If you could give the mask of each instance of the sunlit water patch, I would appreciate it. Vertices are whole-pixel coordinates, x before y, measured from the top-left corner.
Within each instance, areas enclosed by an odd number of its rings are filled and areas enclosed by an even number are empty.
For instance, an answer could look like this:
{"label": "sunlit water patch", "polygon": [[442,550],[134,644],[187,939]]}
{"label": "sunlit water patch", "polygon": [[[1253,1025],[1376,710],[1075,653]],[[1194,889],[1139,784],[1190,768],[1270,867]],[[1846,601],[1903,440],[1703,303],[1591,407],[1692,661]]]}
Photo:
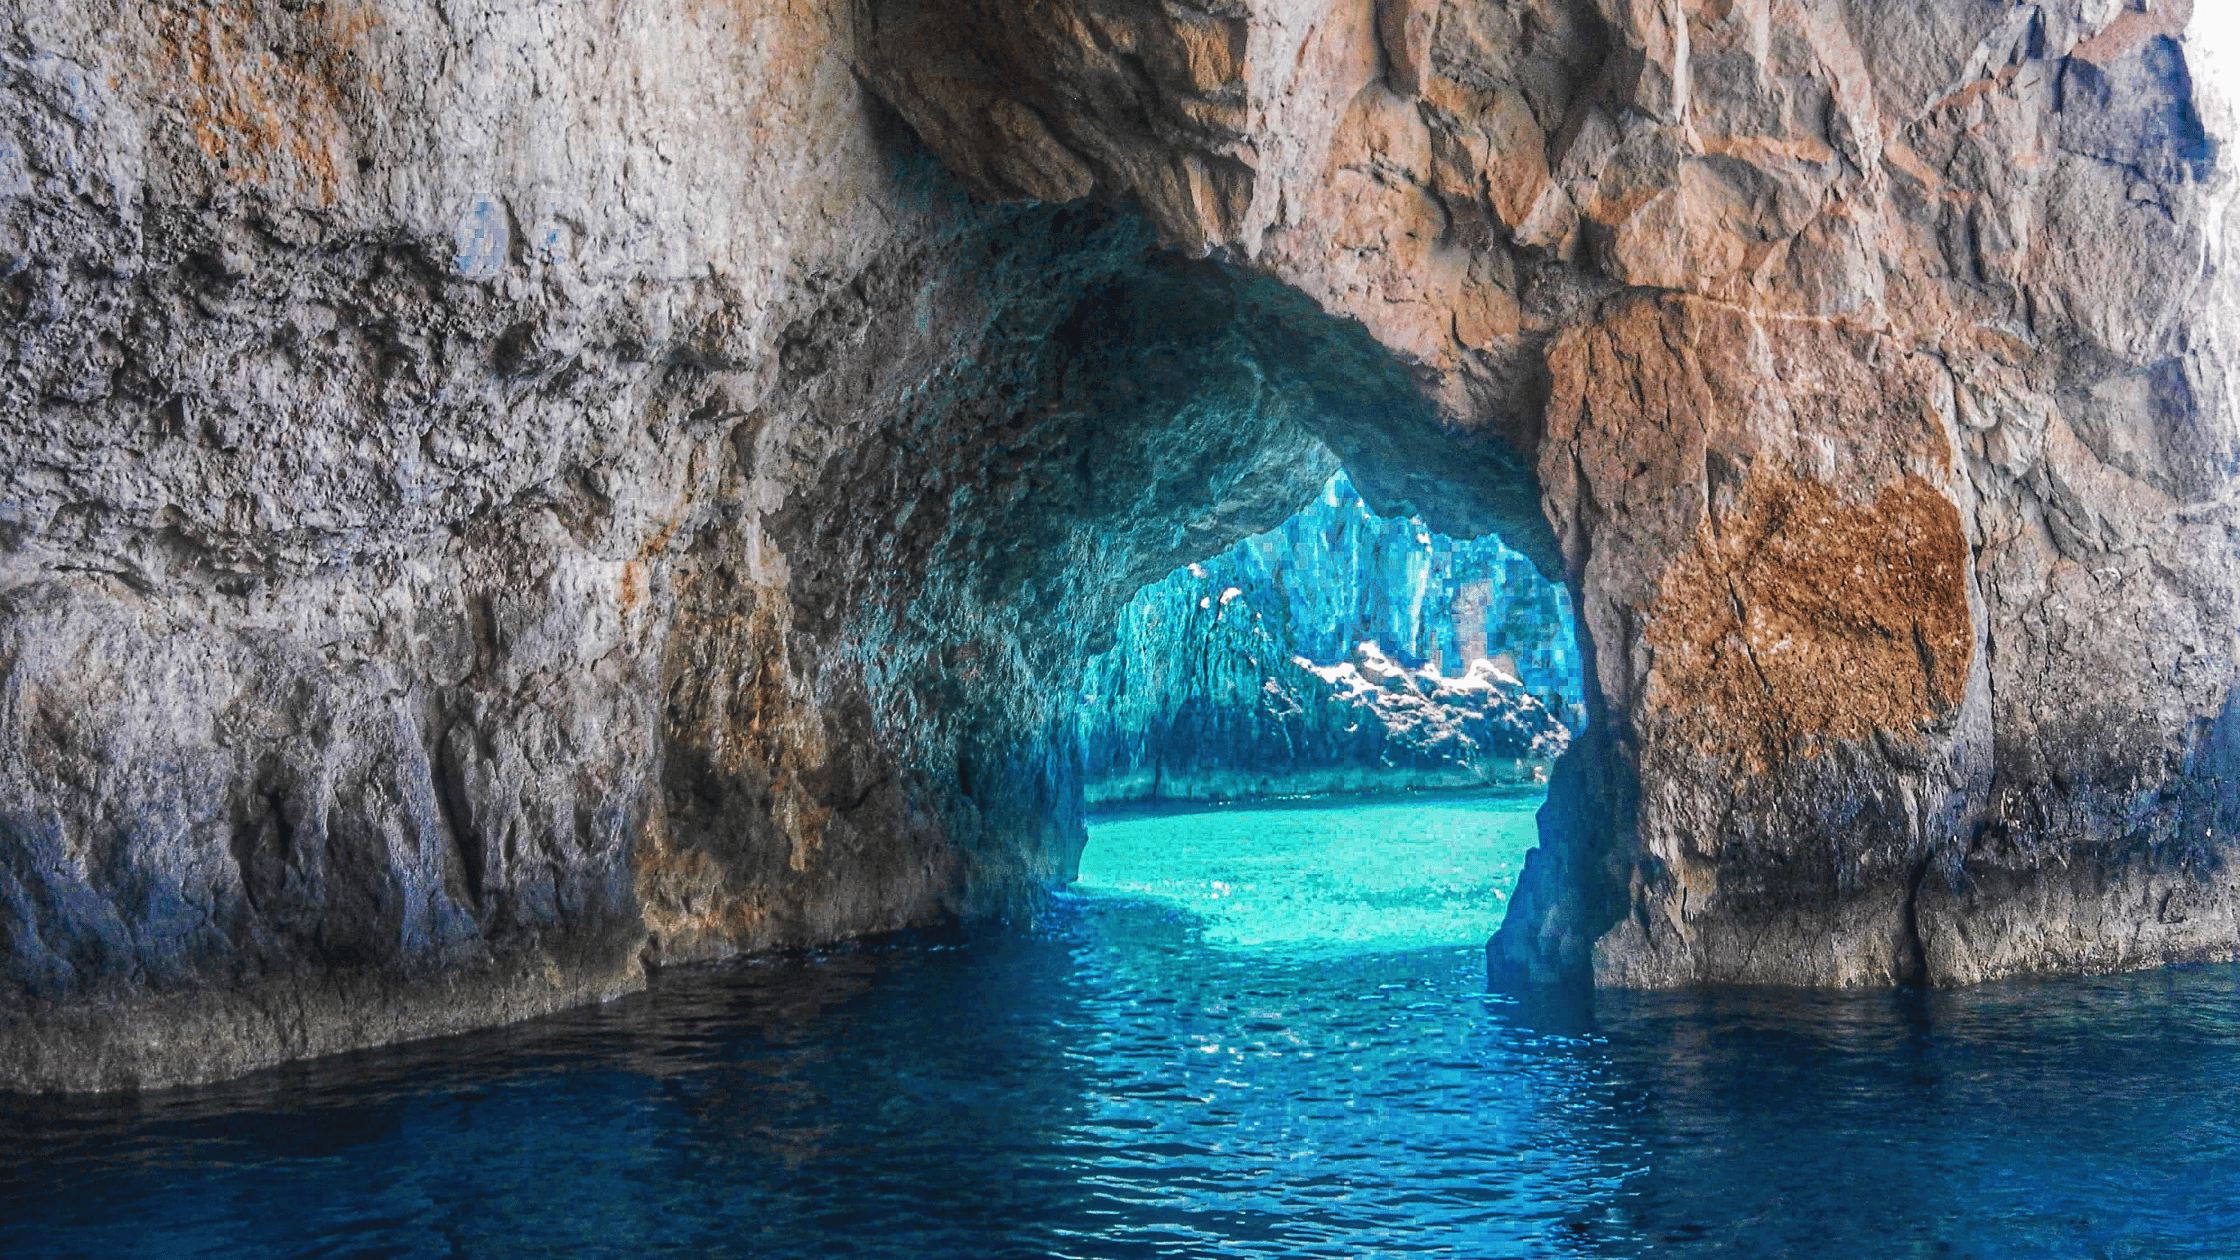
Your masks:
{"label": "sunlit water patch", "polygon": [[1075,891],[1093,897],[1145,897],[1178,908],[1199,921],[1209,945],[1305,953],[1354,952],[1483,943],[1497,928],[1526,853],[1536,841],[1535,814],[1541,797],[1536,793],[1436,797],[1335,807],[1314,803],[1114,816],[1095,824]]}
{"label": "sunlit water patch", "polygon": [[[914,936],[830,953],[664,975],[650,993],[514,1028],[302,1064],[220,1087],[122,1099],[0,1100],[0,1257],[878,1257],[884,1260],[1056,1257],[2234,1257],[2240,1227],[2240,969],[2204,968],[1912,995],[1772,991],[1523,1002],[1486,992],[1481,939],[1412,948],[1291,948],[1288,910],[1253,928],[1184,888],[1069,898],[1043,931]],[[1409,844],[1457,823],[1447,802],[1417,820],[1383,806],[1223,815],[1298,824],[1295,860],[1337,860],[1343,833]],[[1091,870],[1111,871],[1120,850],[1099,830]],[[1176,843],[1217,823],[1166,821]],[[1343,895],[1306,919],[1346,921]]]}

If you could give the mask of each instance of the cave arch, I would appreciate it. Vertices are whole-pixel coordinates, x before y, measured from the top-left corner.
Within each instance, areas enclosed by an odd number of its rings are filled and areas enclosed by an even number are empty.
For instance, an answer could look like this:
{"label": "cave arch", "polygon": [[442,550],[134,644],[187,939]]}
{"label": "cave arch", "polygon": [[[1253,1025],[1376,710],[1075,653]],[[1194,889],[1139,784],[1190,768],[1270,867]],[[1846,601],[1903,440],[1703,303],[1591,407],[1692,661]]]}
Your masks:
{"label": "cave arch", "polygon": [[[999,209],[955,248],[965,279],[931,276],[926,258],[897,257],[864,273],[850,298],[866,318],[805,327],[797,354],[829,366],[732,443],[748,468],[813,426],[836,432],[867,411],[884,416],[874,430],[820,451],[820,463],[760,525],[763,541],[788,557],[783,630],[798,657],[861,663],[820,715],[827,761],[808,766],[796,746],[770,742],[742,757],[771,702],[722,685],[709,663],[728,657],[773,660],[748,632],[750,601],[776,615],[768,589],[736,583],[704,608],[688,592],[716,588],[733,544],[710,542],[708,569],[680,574],[691,613],[672,647],[664,832],[640,861],[661,907],[669,871],[716,879],[718,905],[768,900],[807,906],[805,920],[734,924],[676,916],[655,929],[669,957],[763,945],[830,931],[896,926],[928,911],[1024,915],[1073,872],[1084,835],[1073,707],[1081,669],[1123,603],[1145,584],[1281,522],[1321,490],[1340,463],[1379,510],[1503,537],[1547,572],[1559,562],[1531,466],[1501,438],[1460,435],[1439,420],[1416,376],[1363,329],[1262,272],[1166,249],[1140,215],[1095,204]],[[843,883],[800,891],[833,863],[809,860],[809,847],[845,855]],[[852,919],[868,870],[887,884],[870,920]]]}
{"label": "cave arch", "polygon": [[[2235,301],[2222,257],[2231,101],[2192,64],[2215,32],[2185,15],[2039,6],[2028,19],[1962,0],[1893,7],[1831,1],[1705,9],[1556,0],[1472,7],[1408,0],[1188,8],[1058,1],[1032,10],[883,0],[857,31],[870,80],[978,197],[1134,201],[1183,252],[1242,260],[1354,318],[1417,368],[1447,433],[1501,432],[1538,472],[1544,512],[1579,603],[1598,719],[1558,772],[1541,848],[1488,960],[1507,975],[1631,985],[1956,983],[2021,972],[2233,955],[2240,899],[2204,878],[2240,807],[2217,771],[2235,703],[2230,536],[2194,525],[2240,473],[2227,353],[2203,338]],[[2169,645],[2200,669],[2140,665],[2040,618],[2058,601],[2061,613]],[[2168,194],[2153,218],[2117,208],[2120,169]],[[2085,222],[2121,218],[2136,244],[2117,258]],[[1963,204],[2004,208],[1992,236]],[[2175,918],[2143,909],[2163,897],[2192,907]]]}
{"label": "cave arch", "polygon": [[[2240,774],[2239,497],[2231,93],[2200,73],[2184,6],[1840,0],[1684,5],[1604,0],[804,3],[756,15],[691,3],[625,30],[600,6],[517,7],[462,23],[424,6],[368,32],[301,6],[51,5],[0,67],[0,219],[16,254],[0,299],[0,901],[0,1077],[48,1088],[204,1079],[295,1056],[476,1026],[628,991],[659,963],[1032,907],[1077,825],[1046,686],[1125,589],[1312,492],[1295,452],[1326,443],[1376,502],[1461,536],[1497,530],[1572,589],[1599,712],[1557,774],[1546,838],[1493,959],[1514,974],[1629,985],[1958,983],[2032,971],[2103,970],[2240,954]],[[187,90],[176,70],[185,31],[214,67]]]}

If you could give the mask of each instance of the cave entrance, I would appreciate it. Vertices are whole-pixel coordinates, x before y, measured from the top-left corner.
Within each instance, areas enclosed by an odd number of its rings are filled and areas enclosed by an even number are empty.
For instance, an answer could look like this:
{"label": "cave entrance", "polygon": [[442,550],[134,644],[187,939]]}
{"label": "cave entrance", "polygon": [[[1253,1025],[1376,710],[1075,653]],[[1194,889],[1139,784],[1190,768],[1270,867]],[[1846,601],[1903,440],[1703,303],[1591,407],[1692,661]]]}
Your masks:
{"label": "cave entrance", "polygon": [[[817,684],[855,707],[827,720],[832,764],[772,771],[768,782],[799,797],[818,852],[877,854],[891,883],[941,880],[943,904],[964,916],[1028,916],[1080,872],[1087,810],[1143,796],[1165,801],[1275,797],[1332,790],[1533,783],[1577,718],[1579,642],[1559,615],[1553,635],[1511,636],[1500,617],[1519,603],[1560,608],[1561,548],[1544,510],[1534,455],[1546,381],[1534,353],[1436,361],[1398,357],[1364,327],[1253,267],[1176,253],[1127,209],[1089,203],[1000,209],[955,247],[973,266],[953,274],[921,259],[862,281],[864,324],[848,334],[855,370],[817,373],[795,428],[770,420],[757,429],[774,465],[796,466],[808,421],[886,408],[874,439],[844,442],[762,527],[786,560],[789,633],[839,647],[862,681]],[[1209,686],[1166,690],[1150,742],[1086,732],[1097,761],[1084,791],[1084,693],[1113,694],[1098,676],[1143,606],[1170,596],[1213,631],[1265,630],[1277,598],[1260,580],[1211,576],[1238,565],[1273,574],[1318,536],[1321,554],[1348,554],[1341,598],[1311,616],[1305,588],[1283,616],[1315,631],[1302,647],[1268,645],[1188,666]],[[1234,767],[1175,755],[1176,732],[1230,726],[1254,756]],[[704,830],[708,850],[770,813],[752,782]],[[1506,677],[1500,714],[1460,720],[1436,693],[1489,692]],[[671,766],[723,765],[732,728],[710,721],[706,752],[670,745]],[[671,837],[687,834],[694,790],[667,818]],[[1429,734],[1416,743],[1393,732],[1411,707]],[[1520,742],[1490,738],[1507,718],[1529,728]],[[1353,688],[1354,717],[1326,707]],[[893,762],[860,753],[891,738]],[[1243,710],[1208,703],[1228,694],[1251,699]],[[1460,731],[1476,741],[1470,756],[1454,756]],[[693,659],[738,657],[721,645]],[[1498,918],[1501,897],[1474,898]]]}
{"label": "cave entrance", "polygon": [[1550,768],[1586,720],[1575,625],[1567,593],[1495,536],[1455,539],[1412,517],[1378,516],[1341,470],[1288,521],[1141,588],[1116,617],[1111,645],[1085,666],[1078,723],[1085,796],[1092,810],[1077,890],[1178,903],[1204,922],[1209,940],[1247,948],[1375,948],[1479,944],[1494,932],[1536,832],[1535,816]]}
{"label": "cave entrance", "polygon": [[1116,617],[1112,646],[1089,660],[1083,678],[1079,727],[1088,805],[1209,803],[1541,783],[1585,718],[1575,624],[1567,593],[1494,535],[1462,540],[1434,531],[1417,518],[1378,516],[1341,470],[1288,521],[1141,588]]}

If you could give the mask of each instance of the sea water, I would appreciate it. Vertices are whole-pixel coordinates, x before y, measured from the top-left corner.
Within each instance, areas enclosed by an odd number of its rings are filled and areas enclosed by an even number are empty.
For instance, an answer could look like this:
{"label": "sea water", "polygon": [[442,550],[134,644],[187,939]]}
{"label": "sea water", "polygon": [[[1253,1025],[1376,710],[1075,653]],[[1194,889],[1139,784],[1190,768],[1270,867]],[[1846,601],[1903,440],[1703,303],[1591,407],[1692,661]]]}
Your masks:
{"label": "sea water", "polygon": [[1126,816],[1095,825],[1079,886],[1038,930],[923,934],[822,953],[662,975],[647,994],[513,1028],[294,1065],[219,1087],[104,1099],[0,1099],[0,1257],[537,1256],[941,1257],[1386,1256],[2240,1257],[2240,969],[2200,968],[1912,994],[1760,991],[1523,1000],[1487,991],[1482,949],[1531,837],[1531,798],[1487,798]]}

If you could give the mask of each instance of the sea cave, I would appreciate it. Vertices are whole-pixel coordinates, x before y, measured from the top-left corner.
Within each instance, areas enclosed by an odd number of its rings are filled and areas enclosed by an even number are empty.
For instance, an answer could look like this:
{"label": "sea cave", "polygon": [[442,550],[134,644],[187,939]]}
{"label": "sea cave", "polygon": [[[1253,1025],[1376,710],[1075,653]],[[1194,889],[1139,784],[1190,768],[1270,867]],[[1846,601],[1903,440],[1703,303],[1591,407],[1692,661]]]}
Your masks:
{"label": "sea cave", "polygon": [[2240,299],[2234,255],[2240,23],[2213,0],[446,0],[7,0],[0,18],[0,797],[0,1255],[449,1255],[2226,1255],[2240,1224],[2223,1188],[2240,1148],[2221,1098],[2240,1082]]}

